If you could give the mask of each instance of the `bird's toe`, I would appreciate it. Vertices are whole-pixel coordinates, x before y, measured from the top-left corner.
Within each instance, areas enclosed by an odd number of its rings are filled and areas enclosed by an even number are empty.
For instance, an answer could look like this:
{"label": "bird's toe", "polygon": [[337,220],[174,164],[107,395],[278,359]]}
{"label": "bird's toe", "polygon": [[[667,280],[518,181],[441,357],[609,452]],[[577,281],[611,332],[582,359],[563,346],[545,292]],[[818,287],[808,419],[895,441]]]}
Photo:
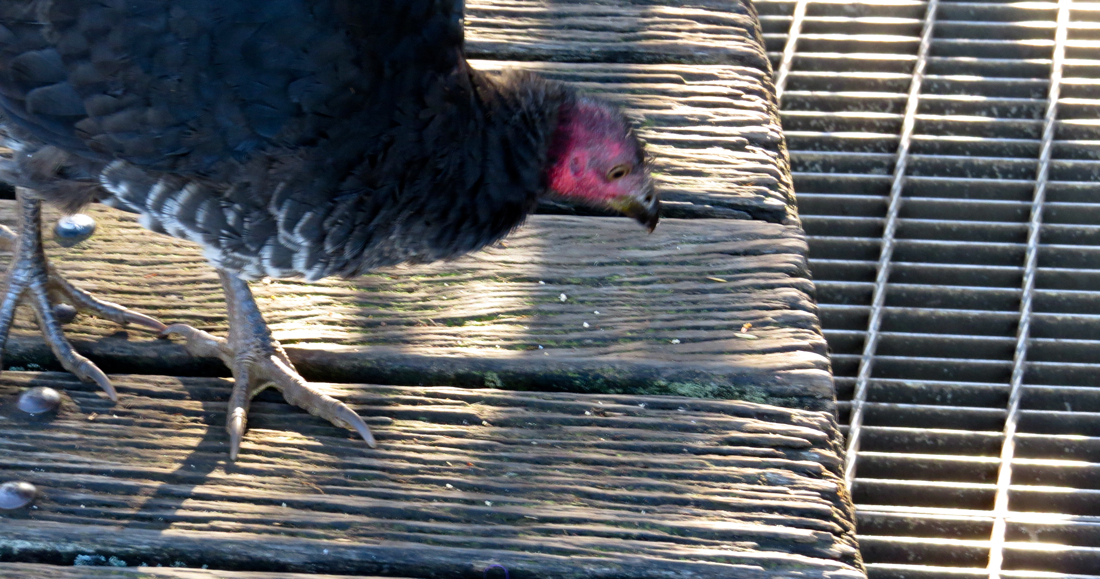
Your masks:
{"label": "bird's toe", "polygon": [[65,297],[72,305],[71,317],[75,318],[76,312],[85,312],[102,318],[111,320],[123,326],[132,325],[143,327],[154,332],[161,332],[167,327],[162,322],[144,314],[136,312],[117,304],[100,299],[87,292],[76,287],[57,272],[54,267],[50,266],[48,283],[50,290]]}
{"label": "bird's toe", "polygon": [[40,279],[48,277],[44,268],[31,268],[27,275],[31,281],[25,286],[30,298],[30,304],[35,313],[40,329],[47,344],[63,367],[83,381],[97,384],[113,401],[117,401],[117,393],[104,372],[88,359],[76,351],[64,335],[61,318],[57,315],[57,309],[47,289],[48,280]]}
{"label": "bird's toe", "polygon": [[251,372],[255,386],[252,391],[253,395],[264,388],[273,387],[280,391],[288,403],[303,409],[315,416],[323,418],[336,425],[356,431],[369,447],[375,448],[377,443],[370,429],[358,414],[345,403],[326,394],[316,385],[310,383],[299,375],[279,348],[277,352],[270,353],[265,356],[248,357],[254,361]]}

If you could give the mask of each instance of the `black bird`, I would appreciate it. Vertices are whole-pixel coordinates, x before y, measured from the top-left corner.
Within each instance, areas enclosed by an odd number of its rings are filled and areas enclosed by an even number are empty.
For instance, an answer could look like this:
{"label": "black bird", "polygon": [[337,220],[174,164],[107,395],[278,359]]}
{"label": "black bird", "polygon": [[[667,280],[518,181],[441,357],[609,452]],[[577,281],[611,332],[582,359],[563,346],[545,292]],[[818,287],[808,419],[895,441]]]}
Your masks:
{"label": "black bird", "polygon": [[[228,415],[232,457],[237,454],[251,397],[267,386],[277,387],[289,402],[338,424],[354,428],[373,447],[373,435],[352,409],[314,389],[298,375],[265,324],[245,281],[263,277],[319,279],[329,276],[353,276],[379,266],[447,259],[484,247],[515,229],[546,195],[630,215],[652,230],[660,208],[643,149],[628,121],[613,105],[522,71],[493,76],[471,69],[464,56],[462,0],[5,0],[0,5],[0,131],[12,153],[0,161],[0,177],[15,185],[22,218],[19,235],[1,230],[16,252],[0,307],[0,349],[5,342],[16,306],[26,294],[47,340],[66,369],[117,397],[105,374],[68,345],[52,307],[60,294],[81,310],[184,338],[191,353],[221,356],[236,378]],[[48,265],[41,249],[40,207],[43,200],[72,213],[95,199],[139,214],[146,228],[199,243],[225,288],[230,324],[227,340],[183,325],[168,325],[95,298],[69,284]]]}

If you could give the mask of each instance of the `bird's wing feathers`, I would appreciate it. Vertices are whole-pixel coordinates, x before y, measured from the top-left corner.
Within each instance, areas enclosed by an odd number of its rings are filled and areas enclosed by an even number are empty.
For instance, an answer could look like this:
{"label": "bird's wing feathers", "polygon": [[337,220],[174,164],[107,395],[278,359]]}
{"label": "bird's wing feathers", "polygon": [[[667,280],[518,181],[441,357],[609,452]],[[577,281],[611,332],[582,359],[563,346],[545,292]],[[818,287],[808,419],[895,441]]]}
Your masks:
{"label": "bird's wing feathers", "polygon": [[484,129],[492,120],[483,108],[480,76],[468,70],[463,51],[462,0],[0,0],[0,133],[15,134],[14,142],[42,147],[12,163],[41,194],[71,208],[87,201],[97,188],[74,192],[48,184],[56,182],[101,182],[115,204],[139,212],[148,228],[201,242],[213,264],[246,275],[322,277],[407,261],[431,261],[471,251],[508,232],[533,207],[539,172],[520,179],[504,168],[486,178],[487,148],[510,149],[509,143],[488,140]]}

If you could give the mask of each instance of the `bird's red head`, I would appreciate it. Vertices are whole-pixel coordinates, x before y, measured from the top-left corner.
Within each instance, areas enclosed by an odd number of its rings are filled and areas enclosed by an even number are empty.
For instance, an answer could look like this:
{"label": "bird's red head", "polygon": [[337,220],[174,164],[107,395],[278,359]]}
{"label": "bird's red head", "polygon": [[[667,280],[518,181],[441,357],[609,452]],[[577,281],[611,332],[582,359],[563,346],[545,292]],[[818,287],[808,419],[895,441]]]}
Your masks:
{"label": "bird's red head", "polygon": [[643,147],[625,116],[611,104],[587,97],[580,97],[563,103],[559,112],[557,128],[552,138],[549,154],[548,182],[551,193],[563,199],[596,208],[613,210],[633,217],[652,231],[658,222],[660,206]]}

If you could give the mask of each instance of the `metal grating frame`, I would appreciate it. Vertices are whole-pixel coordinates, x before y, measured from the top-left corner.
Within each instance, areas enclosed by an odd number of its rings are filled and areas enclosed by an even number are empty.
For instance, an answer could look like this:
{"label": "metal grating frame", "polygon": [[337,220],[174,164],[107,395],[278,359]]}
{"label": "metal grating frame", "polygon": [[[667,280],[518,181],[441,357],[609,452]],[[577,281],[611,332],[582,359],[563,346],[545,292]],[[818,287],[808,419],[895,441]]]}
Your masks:
{"label": "metal grating frame", "polygon": [[871,579],[1100,577],[1100,2],[803,1],[756,1],[774,68],[801,215],[808,234],[824,329],[831,348],[849,449],[848,477],[856,504],[861,545]]}

